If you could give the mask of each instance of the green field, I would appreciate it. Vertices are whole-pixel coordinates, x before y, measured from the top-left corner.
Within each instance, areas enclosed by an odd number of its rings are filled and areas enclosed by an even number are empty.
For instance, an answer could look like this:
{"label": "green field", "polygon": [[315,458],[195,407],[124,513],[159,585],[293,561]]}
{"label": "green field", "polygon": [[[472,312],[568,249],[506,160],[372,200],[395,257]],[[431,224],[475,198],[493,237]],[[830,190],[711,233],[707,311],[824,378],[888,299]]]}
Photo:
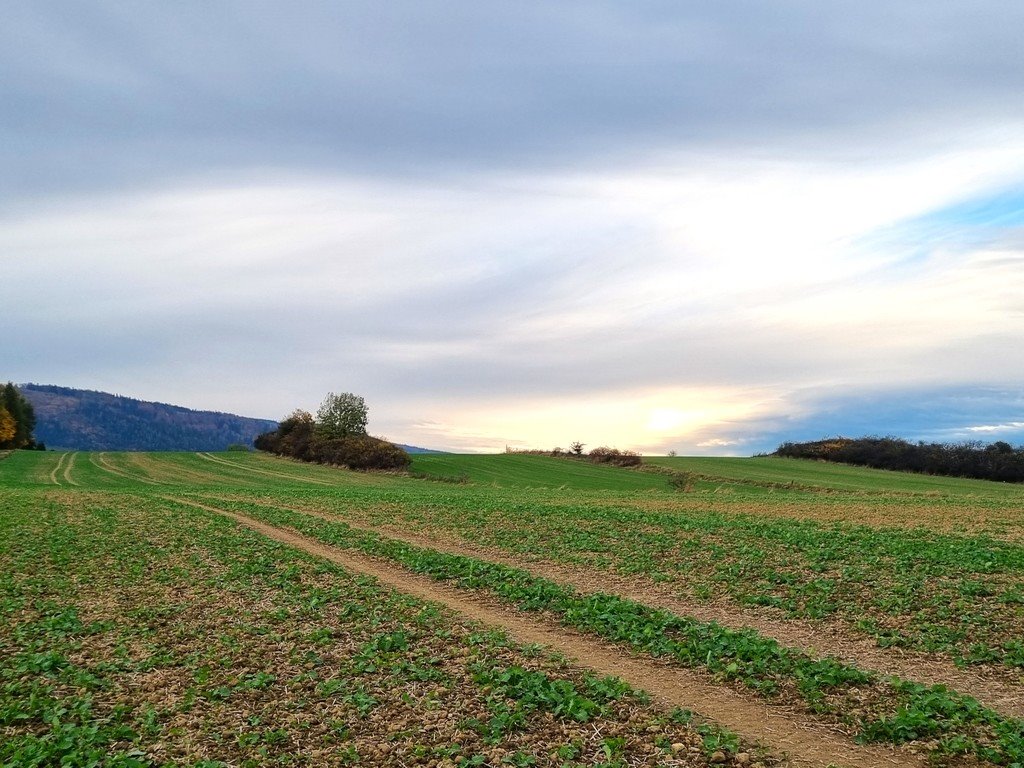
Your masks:
{"label": "green field", "polygon": [[[380,563],[395,574],[414,574],[541,625],[616,646],[647,664],[672,666],[759,706],[773,707],[824,740],[840,733],[853,757],[839,764],[870,765],[869,744],[908,745],[940,765],[1021,765],[1024,752],[1024,489],[992,483],[914,476],[793,460],[676,458],[651,460],[670,471],[700,475],[689,491],[675,490],[664,472],[630,470],[534,455],[417,455],[410,476],[356,473],[241,452],[140,454],[17,451],[0,461],[1,609],[0,765],[71,765],[697,765],[783,761],[771,742],[759,754],[740,731],[751,717],[731,716],[720,702],[706,702],[711,719],[650,702],[631,686],[510,641],[449,609],[429,605],[235,523],[230,514]],[[842,653],[842,659],[788,643],[790,625]],[[671,610],[646,603],[646,595],[675,600]],[[898,677],[875,668],[881,658],[900,668]],[[700,618],[713,608],[725,619]]]}
{"label": "green field", "polygon": [[629,491],[640,492],[651,490],[665,491],[669,489],[667,477],[637,472],[626,472],[614,467],[539,455],[519,454],[473,455],[439,454],[414,454],[411,469],[413,473],[422,474],[428,478],[502,487]]}
{"label": "green field", "polygon": [[814,488],[856,491],[989,497],[1004,499],[1021,499],[1022,492],[1019,486],[988,481],[915,474],[798,459],[765,456],[750,458],[659,457],[647,459],[647,463],[679,471],[693,472],[711,481],[719,480],[745,484],[785,485],[792,484]]}

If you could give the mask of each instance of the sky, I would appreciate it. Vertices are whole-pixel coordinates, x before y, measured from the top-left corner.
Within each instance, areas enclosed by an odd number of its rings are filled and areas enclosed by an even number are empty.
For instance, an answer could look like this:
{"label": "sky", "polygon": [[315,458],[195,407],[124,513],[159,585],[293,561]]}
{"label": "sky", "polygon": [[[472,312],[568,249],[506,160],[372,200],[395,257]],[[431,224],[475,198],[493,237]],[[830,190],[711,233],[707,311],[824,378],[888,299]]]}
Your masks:
{"label": "sky", "polygon": [[262,2],[5,0],[0,51],[0,378],[99,390],[204,409],[279,420],[297,407],[313,411],[327,392],[355,391],[370,404],[370,432],[413,445],[468,452],[603,444],[653,454],[751,455],[789,440],[888,434],[915,440],[1024,442],[1024,45],[1024,5],[1014,0],[623,2]]}

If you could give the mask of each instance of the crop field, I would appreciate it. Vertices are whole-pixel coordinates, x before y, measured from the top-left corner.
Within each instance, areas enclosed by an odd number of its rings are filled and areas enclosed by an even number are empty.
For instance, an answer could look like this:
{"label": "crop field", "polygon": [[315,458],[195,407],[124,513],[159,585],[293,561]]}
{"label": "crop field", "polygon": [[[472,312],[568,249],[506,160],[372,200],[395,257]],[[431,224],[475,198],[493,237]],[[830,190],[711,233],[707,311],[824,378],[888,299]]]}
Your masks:
{"label": "crop field", "polygon": [[[542,456],[417,456],[410,476],[361,474],[242,452],[145,454],[18,451],[0,459],[0,766],[38,765],[691,766],[1024,766],[1024,488],[775,459],[657,459],[660,469],[630,470]],[[685,487],[670,482],[675,471],[694,480]]]}

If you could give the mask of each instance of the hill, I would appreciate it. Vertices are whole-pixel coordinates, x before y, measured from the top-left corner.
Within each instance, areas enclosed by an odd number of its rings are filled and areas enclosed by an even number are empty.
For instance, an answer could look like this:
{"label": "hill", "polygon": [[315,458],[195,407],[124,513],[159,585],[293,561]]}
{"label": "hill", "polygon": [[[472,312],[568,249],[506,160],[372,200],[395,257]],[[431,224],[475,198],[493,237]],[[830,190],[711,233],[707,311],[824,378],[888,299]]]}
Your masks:
{"label": "hill", "polygon": [[222,450],[232,444],[251,446],[256,434],[277,428],[277,422],[210,411],[198,411],[179,406],[139,400],[109,393],[47,385],[25,384],[18,387],[34,408],[37,420],[35,438],[49,446],[83,450],[124,451],[155,451],[178,450],[201,451]]}

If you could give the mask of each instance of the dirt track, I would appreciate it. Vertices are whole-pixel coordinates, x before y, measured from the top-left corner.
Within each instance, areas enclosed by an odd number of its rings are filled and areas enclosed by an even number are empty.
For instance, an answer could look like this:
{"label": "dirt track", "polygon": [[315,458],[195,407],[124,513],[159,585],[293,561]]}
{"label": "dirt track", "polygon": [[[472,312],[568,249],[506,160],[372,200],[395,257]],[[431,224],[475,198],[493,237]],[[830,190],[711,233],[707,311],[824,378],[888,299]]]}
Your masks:
{"label": "dirt track", "polygon": [[69,454],[66,452],[61,454],[56,465],[51,472],[49,476],[51,483],[55,485],[61,485],[60,481],[58,478],[58,474],[61,470],[65,460]]}
{"label": "dirt track", "polygon": [[975,698],[985,705],[1007,716],[1024,718],[1024,685],[1014,685],[1006,680],[983,676],[972,670],[959,668],[947,660],[900,650],[879,648],[869,637],[852,637],[837,626],[820,627],[804,622],[769,618],[758,612],[723,603],[703,603],[682,598],[668,589],[634,577],[624,577],[611,573],[582,568],[573,568],[545,561],[541,562],[524,561],[492,548],[477,547],[453,537],[445,538],[413,534],[390,527],[379,528],[323,511],[276,505],[281,509],[344,523],[360,530],[374,532],[418,547],[505,564],[574,588],[582,594],[601,592],[616,594],[639,603],[703,621],[713,621],[733,629],[750,628],[787,646],[802,649],[818,656],[833,656],[863,669],[931,685],[942,684]]}
{"label": "dirt track", "polygon": [[105,451],[98,454],[90,454],[90,460],[93,465],[102,470],[118,477],[149,485],[163,485],[163,484],[122,470],[111,465],[105,457]]}
{"label": "dirt track", "polygon": [[291,474],[256,468],[215,457],[208,453],[197,453],[196,455],[202,458],[221,465],[243,470],[246,472],[284,478],[294,481],[324,485],[333,487],[338,484],[313,478],[305,477],[299,477]]}
{"label": "dirt track", "polygon": [[842,767],[925,766],[924,760],[903,750],[856,744],[831,730],[828,726],[779,707],[770,706],[719,685],[700,673],[624,654],[616,648],[581,635],[556,624],[490,604],[470,593],[450,588],[381,561],[328,546],[290,530],[275,527],[238,513],[184,499],[162,496],[167,501],[193,506],[231,519],[274,540],[285,543],[335,563],[351,571],[373,576],[384,584],[416,597],[440,604],[481,623],[503,629],[520,644],[541,644],[601,674],[615,675],[670,706],[686,707],[750,740],[762,744],[777,754],[786,753],[792,766]]}
{"label": "dirt track", "polygon": [[66,465],[63,472],[63,479],[70,485],[78,486],[78,483],[72,478],[71,473],[78,453],[76,452],[71,454],[67,464]]}

